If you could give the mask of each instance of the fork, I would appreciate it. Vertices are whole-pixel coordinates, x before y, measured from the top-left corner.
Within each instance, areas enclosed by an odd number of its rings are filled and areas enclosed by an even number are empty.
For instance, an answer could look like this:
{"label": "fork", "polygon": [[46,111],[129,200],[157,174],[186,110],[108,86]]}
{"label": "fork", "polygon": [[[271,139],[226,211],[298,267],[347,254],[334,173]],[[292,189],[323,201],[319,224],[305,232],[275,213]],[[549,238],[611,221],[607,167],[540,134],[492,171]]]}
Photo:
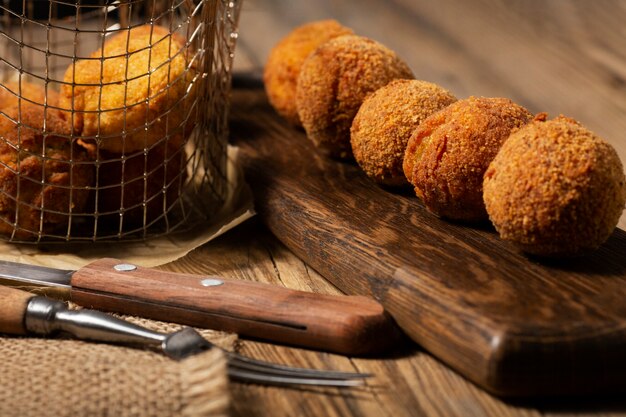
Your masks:
{"label": "fork", "polygon": [[116,344],[156,347],[172,359],[180,360],[201,352],[215,348],[221,349],[227,357],[228,374],[231,379],[245,382],[272,385],[305,385],[343,387],[352,387],[364,385],[365,381],[372,374],[300,368],[256,360],[221,348],[208,341],[192,328],[188,327],[173,333],[160,333],[99,311],[86,309],[70,310],[65,303],[37,295],[29,300],[21,317],[22,324],[5,322],[10,314],[0,319],[0,331],[5,333],[28,334],[43,336],[52,336],[59,333],[68,334],[78,339]]}

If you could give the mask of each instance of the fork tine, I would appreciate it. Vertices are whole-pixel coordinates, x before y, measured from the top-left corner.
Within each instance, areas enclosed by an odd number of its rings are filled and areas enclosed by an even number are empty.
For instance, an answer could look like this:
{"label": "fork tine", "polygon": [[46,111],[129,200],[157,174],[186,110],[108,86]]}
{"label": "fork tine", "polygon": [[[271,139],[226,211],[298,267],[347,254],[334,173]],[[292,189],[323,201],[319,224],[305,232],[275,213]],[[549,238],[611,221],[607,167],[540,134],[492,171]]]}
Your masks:
{"label": "fork tine", "polygon": [[276,385],[282,386],[286,385],[290,386],[295,385],[308,385],[334,387],[356,387],[364,385],[364,380],[352,379],[318,379],[307,377],[286,376],[272,375],[264,372],[240,370],[229,367],[228,372],[229,377],[242,382],[246,382]]}
{"label": "fork tine", "polygon": [[[348,372],[320,370],[294,367],[266,362],[254,359],[226,350],[215,345],[204,338],[194,329],[187,327],[177,332],[167,335],[162,346],[163,351],[171,357],[179,360],[202,351],[215,347],[223,351],[227,358],[229,374],[234,378],[249,382],[258,382],[284,385],[297,384],[335,386],[357,386],[363,384],[363,379],[372,376],[371,374]],[[321,384],[320,381],[327,381]]]}
{"label": "fork tine", "polygon": [[279,376],[291,376],[305,378],[337,380],[364,379],[372,376],[372,374],[366,373],[347,372],[339,371],[322,370],[294,367],[266,362],[254,359],[231,352],[226,352],[230,366],[244,370],[256,371]]}

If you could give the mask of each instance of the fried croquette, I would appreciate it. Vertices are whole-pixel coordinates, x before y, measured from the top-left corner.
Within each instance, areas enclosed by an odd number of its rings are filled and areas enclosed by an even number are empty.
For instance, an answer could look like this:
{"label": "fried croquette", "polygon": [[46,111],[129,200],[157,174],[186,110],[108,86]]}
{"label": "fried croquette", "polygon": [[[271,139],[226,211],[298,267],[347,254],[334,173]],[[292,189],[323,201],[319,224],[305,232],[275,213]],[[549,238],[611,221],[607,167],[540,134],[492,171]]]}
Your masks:
{"label": "fried croquette", "polygon": [[[59,233],[64,237],[68,230],[71,218],[70,213],[83,213],[93,176],[87,154],[84,149],[70,141],[71,127],[58,110],[49,108],[44,112],[43,107],[22,102],[20,110],[16,105],[2,110],[7,115],[0,115],[0,233],[13,238],[23,240],[37,238],[39,234],[48,234]],[[19,115],[20,127],[16,123]],[[44,132],[44,114],[45,112],[45,134]]]}
{"label": "fried croquette", "polygon": [[408,184],[402,168],[405,149],[412,133],[427,116],[455,102],[456,98],[448,91],[432,83],[415,80],[394,80],[366,98],[354,119],[351,129],[351,148],[356,161],[366,174],[377,183],[389,186],[402,186]]}
{"label": "fried croquette", "polygon": [[[68,67],[61,90],[61,107],[73,111],[72,122],[81,136],[99,141],[101,149],[117,153],[130,152],[147,148],[169,135],[172,142],[180,142],[195,124],[192,108],[195,99],[194,88],[188,88],[196,72],[186,65],[185,40],[162,27],[145,25],[113,35],[104,43],[104,47],[91,54],[90,59],[81,60]],[[185,131],[181,135],[181,127],[184,123]]]}
{"label": "fried croquette", "polygon": [[470,221],[487,220],[487,215],[482,196],[483,174],[503,143],[509,136],[512,130],[529,122],[533,116],[527,110],[508,99],[500,98],[481,98],[471,97],[456,102],[425,119],[411,136],[404,156],[403,167],[405,175],[428,210],[441,217],[457,220]]}
{"label": "fried croquette", "polygon": [[543,113],[532,122],[512,134],[488,168],[484,180],[484,201],[491,220],[503,239],[513,242],[525,252],[542,256],[568,256],[580,254],[596,249],[608,239],[617,224],[626,203],[626,180],[620,159],[612,146],[574,120],[561,116],[548,121]]}
{"label": "fried croquette", "polygon": [[52,106],[57,106],[59,102],[59,96],[57,92],[50,88],[47,89],[43,86],[23,81],[21,83],[16,81],[11,81],[3,84],[0,88],[0,108],[11,107],[17,106],[19,102],[26,103],[37,104],[42,106],[45,104]]}
{"label": "fried croquette", "polygon": [[186,162],[184,149],[174,144],[163,141],[156,144],[146,152],[142,151],[131,154],[123,158],[119,155],[101,150],[98,158],[103,162],[98,166],[97,181],[97,207],[103,222],[115,225],[121,220],[119,212],[123,214],[123,228],[126,229],[145,225],[149,225],[171,209],[179,197],[187,174],[184,168]]}
{"label": "fried croquette", "polygon": [[350,127],[355,116],[366,96],[395,79],[410,79],[414,77],[409,67],[394,52],[377,42],[364,37],[352,35],[346,35],[330,40],[322,45],[306,59],[302,66],[297,85],[296,102],[298,113],[308,137],[319,148],[330,156],[338,158],[349,158],[353,155],[350,143]]}
{"label": "fried croquette", "polygon": [[331,39],[344,35],[353,34],[352,30],[343,26],[335,20],[325,20],[314,22],[298,27],[280,41],[270,52],[264,71],[264,79],[265,89],[270,103],[279,114],[292,124],[297,126],[301,125],[296,106],[296,88],[301,66],[305,60],[317,47]]}

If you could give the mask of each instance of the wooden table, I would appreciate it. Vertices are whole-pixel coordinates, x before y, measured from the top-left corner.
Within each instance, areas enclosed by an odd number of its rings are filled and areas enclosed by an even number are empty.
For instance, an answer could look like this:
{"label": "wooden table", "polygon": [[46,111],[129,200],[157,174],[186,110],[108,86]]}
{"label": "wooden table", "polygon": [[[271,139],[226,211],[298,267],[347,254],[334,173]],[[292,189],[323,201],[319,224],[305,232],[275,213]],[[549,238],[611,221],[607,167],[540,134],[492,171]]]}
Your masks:
{"label": "wooden table", "polygon": [[[397,51],[411,66],[417,77],[443,85],[460,97],[475,95],[509,97],[534,112],[547,111],[552,117],[561,113],[576,118],[615,146],[622,160],[626,161],[626,23],[626,2],[620,0],[518,1],[475,0],[471,2],[459,0],[373,0],[315,1],[245,0],[235,68],[239,72],[260,72],[270,47],[294,27],[308,21],[332,17],[351,27],[358,33],[376,39]],[[385,357],[361,359],[278,346],[241,340],[241,352],[257,358],[302,366],[371,372],[377,375],[371,386],[357,390],[313,389],[301,390],[232,384],[233,416],[496,416],[577,415],[611,416],[626,415],[626,401],[615,397],[503,401],[490,395],[452,371],[413,343],[406,341]],[[255,280],[319,293],[340,293],[336,288],[295,256],[257,220],[253,219],[222,237],[194,251],[184,258],[163,268],[198,273],[218,273],[228,278]],[[622,216],[620,227],[626,230],[626,216]]]}

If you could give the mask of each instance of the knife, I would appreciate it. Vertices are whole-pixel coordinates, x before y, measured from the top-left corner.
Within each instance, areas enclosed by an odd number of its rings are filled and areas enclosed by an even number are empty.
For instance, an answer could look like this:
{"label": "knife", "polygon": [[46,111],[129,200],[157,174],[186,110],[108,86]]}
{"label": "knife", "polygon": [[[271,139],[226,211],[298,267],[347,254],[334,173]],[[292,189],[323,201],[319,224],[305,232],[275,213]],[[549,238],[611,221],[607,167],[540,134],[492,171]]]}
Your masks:
{"label": "knife", "polygon": [[68,299],[82,307],[131,315],[192,326],[233,332],[245,337],[349,355],[361,355],[381,352],[395,343],[402,333],[381,305],[372,299],[361,296],[327,295],[293,290],[273,285],[237,280],[226,280],[219,277],[176,273],[146,268],[105,257],[74,271],[0,261],[0,283],[16,286],[36,292],[42,287],[47,287],[46,294],[56,298]]}

